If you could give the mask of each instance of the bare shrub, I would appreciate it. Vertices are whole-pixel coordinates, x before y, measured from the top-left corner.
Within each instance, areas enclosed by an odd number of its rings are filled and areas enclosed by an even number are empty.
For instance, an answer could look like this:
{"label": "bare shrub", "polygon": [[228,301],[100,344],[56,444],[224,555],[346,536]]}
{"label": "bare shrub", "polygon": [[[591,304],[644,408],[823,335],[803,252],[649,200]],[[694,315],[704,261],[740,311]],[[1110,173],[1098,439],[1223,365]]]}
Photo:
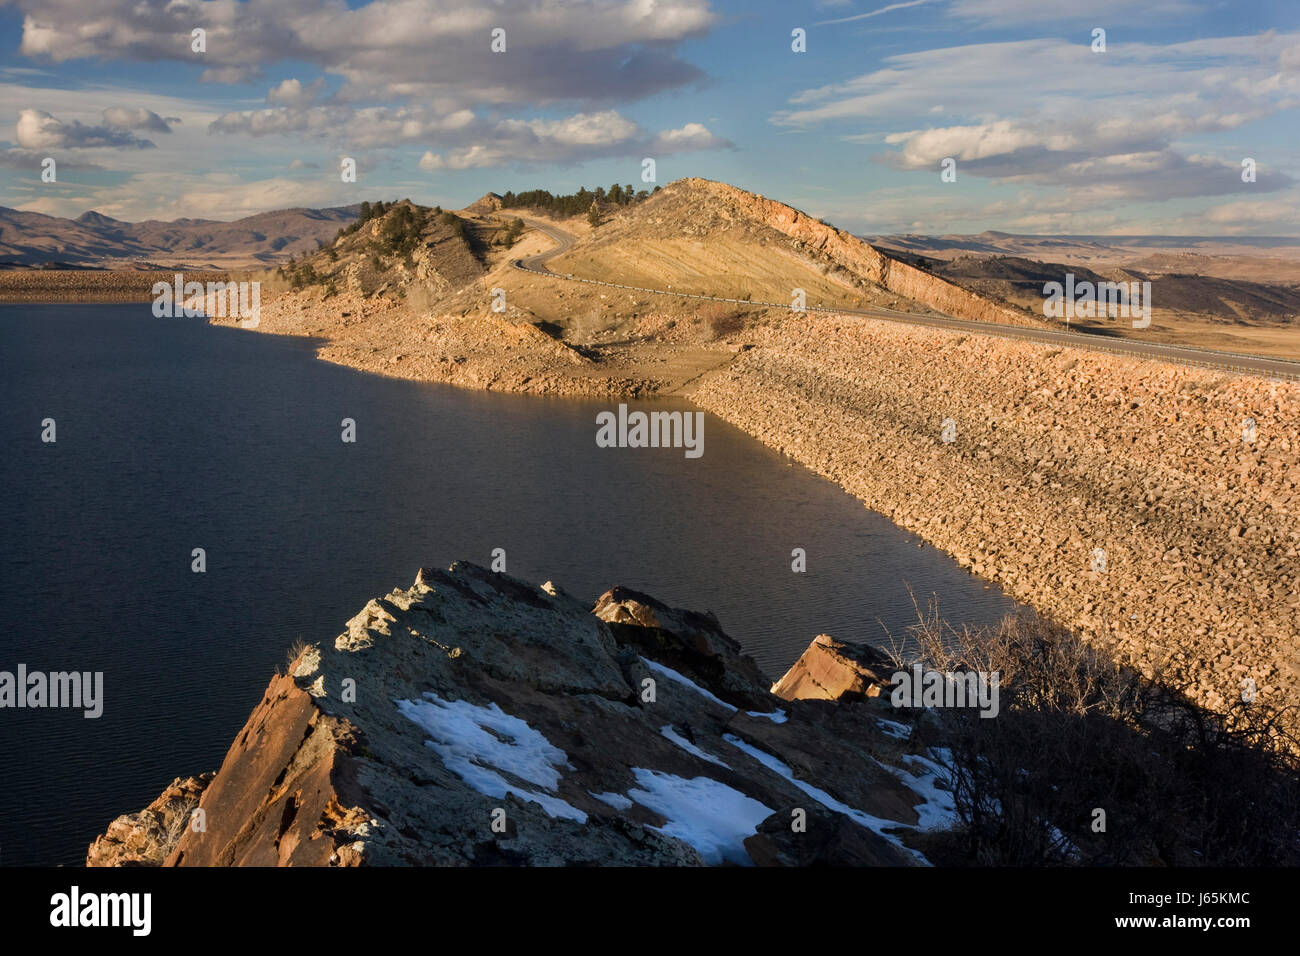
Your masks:
{"label": "bare shrub", "polygon": [[[285,662],[285,674],[292,673],[293,666],[301,654],[311,645],[300,636],[294,641],[286,651]],[[276,670],[277,676],[280,672],[278,666]]]}
{"label": "bare shrub", "polygon": [[193,811],[200,802],[196,799],[191,801],[184,801],[179,809],[174,809],[171,816],[165,823],[166,830],[159,848],[161,858],[165,859],[177,845],[190,825]]}
{"label": "bare shrub", "polygon": [[[1300,864],[1300,768],[1296,740],[1278,728],[1282,712],[1257,701],[1214,714],[1196,705],[1176,689],[1120,665],[1057,625],[1034,617],[1010,617],[994,628],[953,630],[931,613],[914,630],[921,660],[934,670],[1000,673],[998,716],[987,719],[971,708],[933,708],[927,732],[949,755],[946,761],[961,826],[947,835],[943,862],[988,865],[1200,865],[1245,866]],[[1104,812],[1105,830],[1098,829],[1099,810]]]}
{"label": "bare shrub", "polygon": [[714,339],[722,339],[740,333],[745,327],[745,319],[744,314],[725,303],[719,302],[713,302],[706,305],[700,310],[699,315],[709,327]]}

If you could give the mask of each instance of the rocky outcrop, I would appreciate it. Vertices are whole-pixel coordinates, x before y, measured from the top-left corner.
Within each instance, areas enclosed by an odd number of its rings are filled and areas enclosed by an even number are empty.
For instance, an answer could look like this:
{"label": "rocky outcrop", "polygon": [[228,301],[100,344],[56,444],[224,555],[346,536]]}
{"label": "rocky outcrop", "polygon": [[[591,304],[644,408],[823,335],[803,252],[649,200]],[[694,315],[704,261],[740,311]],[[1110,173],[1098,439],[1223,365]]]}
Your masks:
{"label": "rocky outcrop", "polygon": [[889,675],[894,669],[886,659],[867,645],[847,645],[824,634],[819,635],[781,679],[771,686],[771,693],[785,700],[806,699],[838,700],[855,697],[878,697],[889,684]]}
{"label": "rocky outcrop", "polygon": [[213,779],[212,772],[199,777],[177,778],[145,809],[137,813],[121,815],[111,823],[105,833],[97,838],[88,851],[86,865],[93,867],[158,866],[167,858],[193,820],[192,815],[204,790]]}
{"label": "rocky outcrop", "polygon": [[[539,587],[465,563],[445,571],[422,569],[413,586],[370,602],[331,644],[309,646],[269,686],[217,772],[202,790],[197,815],[166,854],[166,865],[810,865],[911,865],[926,862],[916,848],[923,828],[952,811],[946,792],[934,786],[941,769],[882,716],[880,701],[781,700],[768,693],[769,679],[710,616],[672,608],[644,594],[619,587],[601,596],[594,609],[550,584]],[[143,814],[118,820],[90,853],[96,863],[157,862],[168,842],[134,835],[132,820],[152,828],[163,796]],[[152,848],[131,858],[104,848],[138,844]]]}
{"label": "rocky outcrop", "polygon": [[168,865],[222,866],[347,865],[359,862],[352,837],[365,834],[369,815],[355,805],[362,796],[355,780],[360,754],[359,732],[346,720],[316,709],[310,692],[302,689],[297,678],[312,655],[304,654],[295,662],[297,669],[273,679],[200,801],[204,826],[190,825],[166,860]]}
{"label": "rocky outcrop", "polygon": [[489,191],[477,200],[466,206],[464,211],[479,214],[493,213],[503,208],[502,197],[497,193]]}

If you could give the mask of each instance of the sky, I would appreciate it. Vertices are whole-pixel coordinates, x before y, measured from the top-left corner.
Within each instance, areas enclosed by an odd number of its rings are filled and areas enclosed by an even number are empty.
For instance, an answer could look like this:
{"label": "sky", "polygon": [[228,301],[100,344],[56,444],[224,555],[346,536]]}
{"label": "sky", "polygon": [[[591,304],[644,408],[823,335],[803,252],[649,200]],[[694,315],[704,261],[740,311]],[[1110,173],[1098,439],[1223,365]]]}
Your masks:
{"label": "sky", "polygon": [[[610,0],[0,0],[0,205],[66,217],[92,210],[120,219],[234,218],[279,208],[332,206],[401,197],[457,209],[487,192],[544,188],[556,192],[617,182],[648,188],[646,159],[653,160],[654,185],[693,175],[720,180],[781,200],[858,234],[1034,233],[1300,236],[1300,1],[1275,0]],[[346,160],[356,163],[355,181],[345,181]]]}

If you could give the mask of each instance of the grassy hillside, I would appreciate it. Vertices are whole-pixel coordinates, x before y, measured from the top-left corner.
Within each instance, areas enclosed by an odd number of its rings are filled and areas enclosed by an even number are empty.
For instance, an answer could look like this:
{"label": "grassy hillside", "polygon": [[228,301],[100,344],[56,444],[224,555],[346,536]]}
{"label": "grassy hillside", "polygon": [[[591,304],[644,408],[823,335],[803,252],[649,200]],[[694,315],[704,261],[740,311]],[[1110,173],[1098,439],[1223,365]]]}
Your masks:
{"label": "grassy hillside", "polygon": [[746,211],[733,208],[704,180],[683,180],[672,183],[632,208],[618,211],[570,251],[550,263],[554,271],[648,287],[789,304],[795,288],[803,288],[808,305],[849,306],[900,305],[899,297],[843,267],[820,258]]}

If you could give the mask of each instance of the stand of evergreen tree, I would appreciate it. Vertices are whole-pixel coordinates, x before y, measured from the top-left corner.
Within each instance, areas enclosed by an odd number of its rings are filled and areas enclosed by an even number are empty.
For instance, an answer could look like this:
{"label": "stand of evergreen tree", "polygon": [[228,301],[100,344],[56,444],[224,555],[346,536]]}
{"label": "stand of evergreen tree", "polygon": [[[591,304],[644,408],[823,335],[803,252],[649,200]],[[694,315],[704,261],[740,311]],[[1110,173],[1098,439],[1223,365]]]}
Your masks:
{"label": "stand of evergreen tree", "polygon": [[386,205],[382,200],[373,204],[364,200],[360,205],[359,218],[348,226],[341,228],[335,236],[335,240],[354,233],[360,229],[363,224],[373,219],[381,217],[394,206],[395,202]]}
{"label": "stand of evergreen tree", "polygon": [[[627,206],[643,201],[653,193],[644,189],[637,191],[631,184],[623,185],[615,184],[607,188],[597,187],[593,190],[583,187],[575,193],[564,195],[556,195],[541,189],[517,193],[510,191],[500,198],[503,208],[527,208],[565,218],[587,214],[594,202],[598,207],[611,206]],[[656,185],[654,193],[661,188]]]}

